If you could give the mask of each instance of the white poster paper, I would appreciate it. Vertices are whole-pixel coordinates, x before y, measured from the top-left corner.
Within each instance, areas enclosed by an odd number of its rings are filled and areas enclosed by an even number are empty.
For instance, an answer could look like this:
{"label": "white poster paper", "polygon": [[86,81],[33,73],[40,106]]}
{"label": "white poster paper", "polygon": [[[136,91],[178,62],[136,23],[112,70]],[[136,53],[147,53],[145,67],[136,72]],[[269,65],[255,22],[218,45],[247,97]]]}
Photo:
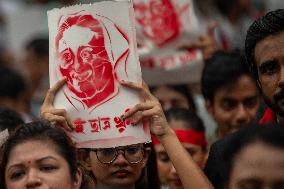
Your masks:
{"label": "white poster paper", "polygon": [[148,129],[146,122],[137,126],[132,126],[130,120],[123,121],[119,117],[127,110],[140,102],[137,92],[132,89],[126,88],[119,83],[123,80],[141,83],[141,71],[137,53],[135,29],[134,24],[134,11],[131,1],[105,1],[86,5],[78,5],[60,9],[55,9],[48,12],[49,35],[50,41],[50,83],[52,87],[61,77],[67,77],[67,84],[57,96],[55,103],[56,108],[65,108],[71,117],[76,127],[73,136],[79,147],[86,148],[91,148],[112,147],[145,142],[150,140],[149,127]]}
{"label": "white poster paper", "polygon": [[192,0],[134,0],[134,4],[138,47],[144,80],[150,85],[169,84],[195,82],[199,80],[201,74],[203,58],[200,51],[191,49],[187,50],[180,50],[179,47],[189,44],[192,44],[200,34],[200,30],[197,18],[195,14]]}

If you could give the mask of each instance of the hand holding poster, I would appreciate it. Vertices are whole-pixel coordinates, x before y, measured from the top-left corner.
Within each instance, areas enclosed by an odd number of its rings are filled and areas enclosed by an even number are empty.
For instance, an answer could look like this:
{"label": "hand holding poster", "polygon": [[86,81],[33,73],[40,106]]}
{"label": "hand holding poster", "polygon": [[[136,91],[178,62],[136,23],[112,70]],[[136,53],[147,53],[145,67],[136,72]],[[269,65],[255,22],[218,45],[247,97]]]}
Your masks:
{"label": "hand holding poster", "polygon": [[138,94],[131,89],[126,88],[119,83],[123,80],[141,83],[141,71],[137,53],[132,2],[128,1],[122,1],[118,2],[110,1],[106,1],[87,5],[78,5],[60,9],[55,9],[48,12],[49,35],[50,41],[50,84],[52,86],[63,77],[67,78],[67,85],[58,93],[54,103],[55,107],[66,109],[70,116],[76,128],[73,136],[79,147],[88,148],[111,147],[145,142],[150,140],[149,130],[145,123],[137,126],[132,126],[130,120],[124,120],[120,119],[121,115],[130,108],[140,102]]}

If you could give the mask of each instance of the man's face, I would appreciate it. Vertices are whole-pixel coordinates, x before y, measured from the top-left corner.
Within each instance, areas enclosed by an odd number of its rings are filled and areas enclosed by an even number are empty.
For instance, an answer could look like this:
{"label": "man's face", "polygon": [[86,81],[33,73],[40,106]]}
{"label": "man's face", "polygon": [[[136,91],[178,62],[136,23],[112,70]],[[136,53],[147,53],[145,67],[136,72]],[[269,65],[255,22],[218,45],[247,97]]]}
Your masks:
{"label": "man's face", "polygon": [[272,108],[275,112],[275,113],[282,117],[284,116],[284,32],[267,37],[258,43],[255,48],[255,59],[258,71],[259,84],[261,88],[265,101],[271,109]]}
{"label": "man's face", "polygon": [[[61,38],[58,41],[57,54],[58,52],[58,60],[57,60],[61,74],[67,78],[68,86],[69,90],[82,100],[88,107],[90,107],[99,103],[110,96],[114,91],[114,79],[112,66],[105,48],[103,31],[98,21],[96,21],[96,26],[85,27],[76,25],[73,25],[65,30],[64,31]],[[77,40],[73,40],[75,35]]]}
{"label": "man's face", "polygon": [[280,189],[284,187],[284,152],[282,148],[278,148],[267,145],[259,142],[260,143],[251,144],[244,148],[235,158],[230,175],[228,186],[228,189],[265,189]]}
{"label": "man's face", "polygon": [[259,105],[260,99],[258,89],[256,83],[253,78],[247,75],[243,75],[233,84],[223,87],[217,90],[214,96],[213,102],[206,100],[206,107],[208,111],[214,119],[218,126],[217,135],[221,138],[253,122],[255,119]]}

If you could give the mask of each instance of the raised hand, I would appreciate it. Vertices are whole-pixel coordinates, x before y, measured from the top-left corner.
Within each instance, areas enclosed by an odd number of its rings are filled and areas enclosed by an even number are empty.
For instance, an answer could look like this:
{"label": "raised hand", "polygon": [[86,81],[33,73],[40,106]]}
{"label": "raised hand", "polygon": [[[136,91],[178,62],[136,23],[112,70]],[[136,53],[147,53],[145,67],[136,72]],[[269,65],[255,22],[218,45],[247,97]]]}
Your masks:
{"label": "raised hand", "polygon": [[124,119],[131,118],[134,125],[135,124],[136,124],[144,119],[148,119],[149,120],[151,133],[157,136],[158,137],[162,137],[169,133],[171,129],[170,128],[166,119],[160,103],[159,102],[157,98],[152,95],[147,86],[143,81],[143,85],[131,82],[125,82],[125,81],[121,83],[127,87],[131,88],[138,91],[143,99],[144,99],[144,102],[142,102],[136,105],[128,111],[121,117]]}
{"label": "raised hand", "polygon": [[49,121],[56,124],[57,125],[61,126],[65,129],[71,132],[74,127],[70,118],[69,118],[65,109],[56,109],[53,105],[56,93],[66,84],[66,80],[65,78],[63,79],[58,81],[54,86],[49,89],[47,93],[44,101],[40,109],[40,116],[41,118]]}

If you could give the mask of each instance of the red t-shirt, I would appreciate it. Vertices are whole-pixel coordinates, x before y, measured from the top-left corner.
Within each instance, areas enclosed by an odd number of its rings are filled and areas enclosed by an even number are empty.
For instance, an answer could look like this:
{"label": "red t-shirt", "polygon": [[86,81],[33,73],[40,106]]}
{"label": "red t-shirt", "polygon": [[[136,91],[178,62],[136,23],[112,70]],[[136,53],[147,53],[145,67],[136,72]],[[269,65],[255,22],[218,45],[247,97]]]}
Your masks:
{"label": "red t-shirt", "polygon": [[275,123],[277,122],[277,118],[275,113],[274,113],[272,109],[268,108],[267,107],[263,115],[259,121],[259,124],[264,124]]}

